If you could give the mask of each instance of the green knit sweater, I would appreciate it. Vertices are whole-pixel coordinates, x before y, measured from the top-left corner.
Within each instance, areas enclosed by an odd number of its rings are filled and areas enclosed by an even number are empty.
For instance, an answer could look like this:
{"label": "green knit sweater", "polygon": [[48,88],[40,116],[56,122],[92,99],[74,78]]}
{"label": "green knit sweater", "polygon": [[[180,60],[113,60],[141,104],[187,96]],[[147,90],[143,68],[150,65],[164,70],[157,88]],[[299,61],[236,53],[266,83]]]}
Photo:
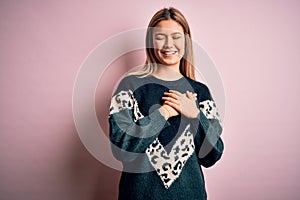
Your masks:
{"label": "green knit sweater", "polygon": [[[111,101],[109,121],[110,125],[110,138],[112,151],[116,159],[120,160],[123,165],[123,170],[119,186],[119,199],[133,200],[137,200],[141,199],[146,200],[179,200],[183,199],[190,200],[198,200],[207,199],[204,179],[201,167],[209,167],[213,165],[220,159],[223,152],[224,146],[220,137],[222,130],[219,117],[216,106],[206,85],[188,78],[184,77],[174,81],[166,81],[158,79],[151,75],[143,78],[131,75],[123,78],[113,96]],[[164,93],[171,89],[183,93],[190,91],[197,94],[197,105],[199,106],[200,112],[197,118],[187,118],[182,115],[170,118],[166,121],[157,109],[163,104],[161,99]]]}

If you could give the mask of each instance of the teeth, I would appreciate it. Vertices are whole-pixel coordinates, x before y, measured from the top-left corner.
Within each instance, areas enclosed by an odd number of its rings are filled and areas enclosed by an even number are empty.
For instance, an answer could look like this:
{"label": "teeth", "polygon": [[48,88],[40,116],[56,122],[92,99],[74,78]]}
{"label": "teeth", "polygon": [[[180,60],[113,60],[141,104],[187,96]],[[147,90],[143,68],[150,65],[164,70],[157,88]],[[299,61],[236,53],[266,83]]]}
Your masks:
{"label": "teeth", "polygon": [[174,51],[168,51],[170,52],[164,52],[164,54],[169,55],[177,53]]}

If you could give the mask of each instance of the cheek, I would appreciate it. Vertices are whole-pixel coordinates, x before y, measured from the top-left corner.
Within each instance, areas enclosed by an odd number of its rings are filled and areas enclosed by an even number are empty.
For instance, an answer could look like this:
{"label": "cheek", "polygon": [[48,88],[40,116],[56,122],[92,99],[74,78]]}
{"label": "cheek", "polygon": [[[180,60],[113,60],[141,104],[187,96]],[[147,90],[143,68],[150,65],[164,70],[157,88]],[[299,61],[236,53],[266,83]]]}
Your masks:
{"label": "cheek", "polygon": [[162,41],[154,41],[153,46],[155,49],[162,49],[164,45],[164,42]]}
{"label": "cheek", "polygon": [[183,40],[179,40],[181,41],[176,41],[175,47],[176,45],[176,47],[179,51],[180,57],[184,56],[185,52],[185,41]]}
{"label": "cheek", "polygon": [[179,40],[175,42],[176,47],[182,51],[184,51],[185,45],[185,41],[183,40]]}
{"label": "cheek", "polygon": [[153,43],[154,53],[155,57],[159,58],[160,57],[159,53],[162,48],[163,48],[163,44],[162,43],[158,41],[154,41]]}

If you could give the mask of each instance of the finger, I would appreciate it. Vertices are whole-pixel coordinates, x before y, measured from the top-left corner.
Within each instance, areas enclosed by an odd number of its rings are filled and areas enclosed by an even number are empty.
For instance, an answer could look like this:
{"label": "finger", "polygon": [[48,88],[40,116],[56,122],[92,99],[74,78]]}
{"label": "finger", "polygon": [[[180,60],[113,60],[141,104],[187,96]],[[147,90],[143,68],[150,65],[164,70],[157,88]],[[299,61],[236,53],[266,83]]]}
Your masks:
{"label": "finger", "polygon": [[175,90],[169,90],[170,93],[173,93],[178,95],[179,96],[183,94]]}
{"label": "finger", "polygon": [[191,92],[187,91],[186,94],[187,98],[192,99],[190,100],[195,100],[198,98]]}
{"label": "finger", "polygon": [[194,98],[194,96],[191,92],[187,91],[186,94],[187,97],[191,99],[192,98]]}
{"label": "finger", "polygon": [[186,94],[186,96],[190,99],[196,100],[197,98],[197,93],[193,93],[189,91],[187,91]]}
{"label": "finger", "polygon": [[162,97],[162,101],[163,99],[166,103],[166,101],[179,105],[179,101],[171,97]]}
{"label": "finger", "polygon": [[171,106],[173,108],[179,112],[181,112],[181,107],[179,105],[169,101],[168,101],[163,102],[167,105]]}
{"label": "finger", "polygon": [[179,99],[179,96],[178,95],[174,93],[164,92],[164,96],[165,95],[169,97],[171,97],[175,99]]}

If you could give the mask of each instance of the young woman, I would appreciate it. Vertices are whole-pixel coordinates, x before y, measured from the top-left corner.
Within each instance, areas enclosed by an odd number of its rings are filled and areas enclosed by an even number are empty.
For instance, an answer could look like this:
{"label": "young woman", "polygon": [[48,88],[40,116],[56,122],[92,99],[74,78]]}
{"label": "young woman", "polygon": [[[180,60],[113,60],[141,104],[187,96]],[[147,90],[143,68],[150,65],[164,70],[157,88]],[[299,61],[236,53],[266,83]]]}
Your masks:
{"label": "young woman", "polygon": [[204,179],[201,167],[209,167],[213,165],[220,159],[223,152],[223,143],[220,137],[222,130],[217,109],[207,86],[199,82],[195,81],[193,61],[193,54],[190,29],[184,15],[173,7],[159,10],[152,18],[147,29],[146,40],[146,62],[143,68],[137,71],[129,73],[120,83],[113,95],[111,102],[109,121],[110,125],[110,138],[112,145],[112,150],[115,157],[122,162],[124,169],[120,180],[119,191],[119,199],[135,200],[139,199],[172,200],[177,199],[198,200],[207,199]]}

